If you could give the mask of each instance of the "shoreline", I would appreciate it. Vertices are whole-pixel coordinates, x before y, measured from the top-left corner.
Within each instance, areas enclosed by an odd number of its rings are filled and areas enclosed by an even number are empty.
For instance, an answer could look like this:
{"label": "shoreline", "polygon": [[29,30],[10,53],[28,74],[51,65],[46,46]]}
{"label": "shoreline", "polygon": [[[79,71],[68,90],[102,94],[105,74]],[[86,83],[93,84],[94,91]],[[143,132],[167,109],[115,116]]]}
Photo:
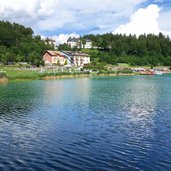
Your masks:
{"label": "shoreline", "polygon": [[[75,74],[66,75],[48,76],[37,77],[29,78],[18,78],[20,77],[16,78],[18,77],[14,78],[10,78],[6,77],[0,78],[0,84],[7,84],[8,82],[17,81],[25,81],[40,80],[50,80],[70,78],[79,78],[86,77],[101,76],[115,76],[113,77],[120,76],[134,76],[141,75],[143,74],[131,73],[117,73],[119,74],[114,73],[116,74],[112,73],[111,74],[109,73],[110,74],[105,73],[101,73],[99,74],[83,74],[75,75],[77,74],[73,75]],[[167,72],[169,73],[162,73],[165,74],[171,74],[171,72]]]}
{"label": "shoreline", "polygon": [[40,80],[46,80],[57,79],[70,78],[74,78],[85,77],[89,77],[92,75],[90,74],[86,74],[76,75],[72,74],[74,75],[67,75],[53,76],[46,76],[41,78]]}
{"label": "shoreline", "polygon": [[3,78],[0,78],[0,84],[3,84],[1,85],[6,84],[7,84],[9,80],[9,79],[5,77],[1,77]]}
{"label": "shoreline", "polygon": [[118,73],[120,74],[115,74],[111,73],[113,74],[77,74],[79,75],[73,74],[65,75],[47,76],[49,75],[45,76],[36,77],[28,78],[23,78],[19,77],[11,78],[6,77],[0,78],[0,84],[9,83],[7,82],[16,81],[24,81],[39,80],[49,80],[58,79],[73,78],[91,77],[96,76],[132,76],[136,74],[126,74]]}

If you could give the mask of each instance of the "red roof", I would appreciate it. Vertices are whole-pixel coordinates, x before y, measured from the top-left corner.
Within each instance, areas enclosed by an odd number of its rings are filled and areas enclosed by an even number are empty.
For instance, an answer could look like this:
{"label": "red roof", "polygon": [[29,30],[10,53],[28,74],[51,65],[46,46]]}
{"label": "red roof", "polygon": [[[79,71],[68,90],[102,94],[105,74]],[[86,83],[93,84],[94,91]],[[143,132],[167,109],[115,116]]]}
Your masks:
{"label": "red roof", "polygon": [[57,56],[67,58],[67,56],[63,53],[59,51],[48,50],[44,53],[48,52],[47,53],[52,56]]}

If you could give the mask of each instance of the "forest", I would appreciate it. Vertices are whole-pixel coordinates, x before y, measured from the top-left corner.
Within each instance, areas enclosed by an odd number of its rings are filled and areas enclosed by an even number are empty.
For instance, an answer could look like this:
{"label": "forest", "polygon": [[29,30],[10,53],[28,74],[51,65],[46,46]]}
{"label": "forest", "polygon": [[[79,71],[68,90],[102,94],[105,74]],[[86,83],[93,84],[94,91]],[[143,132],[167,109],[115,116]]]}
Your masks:
{"label": "forest", "polygon": [[54,49],[49,44],[42,40],[40,36],[35,36],[33,31],[31,28],[27,28],[21,25],[15,23],[11,23],[6,21],[0,21],[0,63],[5,64],[13,64],[17,62],[27,62],[33,65],[37,65],[38,66],[43,63],[42,59],[42,55],[46,49]]}
{"label": "forest", "polygon": [[[108,64],[127,63],[132,66],[145,66],[143,65],[153,66],[162,65],[167,66],[171,66],[171,41],[169,37],[164,35],[161,32],[157,35],[152,34],[144,35],[139,35],[141,36],[137,37],[134,35],[129,35],[129,36],[118,34],[114,35],[111,33],[106,33],[108,34],[98,35],[93,35],[93,34],[82,36],[80,41],[85,42],[86,38],[92,40],[93,48],[91,49],[85,49],[82,51],[89,53],[91,57],[92,61],[93,59],[100,62],[104,62]],[[59,49],[63,49],[68,50],[71,48],[66,45],[68,44],[64,44],[59,46]]]}
{"label": "forest", "polygon": [[[59,50],[73,50],[77,51],[81,50],[84,52],[89,54],[91,58],[91,61],[96,61],[100,63],[109,64],[126,63],[132,66],[146,66],[144,65],[153,66],[162,65],[167,66],[171,66],[171,41],[169,37],[164,35],[161,32],[157,35],[151,34],[145,35],[141,35],[137,37],[133,35],[126,36],[126,35],[108,33],[100,35],[100,34],[95,35],[91,34],[80,37],[81,42],[84,43],[86,39],[90,39],[92,42],[92,49],[83,49],[77,48],[71,49],[67,44],[63,44],[59,45]],[[50,50],[55,48],[48,44],[48,40],[42,40],[40,36],[34,34],[33,30],[31,28],[27,28],[21,25],[16,23],[12,23],[5,21],[0,21],[0,63],[5,64],[12,64],[18,62],[27,62],[31,64],[39,66],[41,64],[43,64],[42,55],[46,49]]]}

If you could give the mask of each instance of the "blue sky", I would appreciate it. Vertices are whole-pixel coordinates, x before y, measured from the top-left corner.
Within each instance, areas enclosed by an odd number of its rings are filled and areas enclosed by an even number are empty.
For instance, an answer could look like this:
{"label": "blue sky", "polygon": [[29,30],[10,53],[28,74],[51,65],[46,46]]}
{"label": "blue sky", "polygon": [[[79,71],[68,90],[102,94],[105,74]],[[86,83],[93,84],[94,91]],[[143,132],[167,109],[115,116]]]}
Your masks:
{"label": "blue sky", "polygon": [[88,34],[102,34],[107,32],[129,34],[134,34],[138,35],[142,33],[152,33],[156,34],[159,32],[163,32],[164,34],[171,35],[171,24],[170,20],[171,16],[171,0],[88,0],[84,1],[76,0],[12,0],[0,0],[0,20],[6,20],[12,22],[16,22],[24,25],[33,29],[35,33],[40,35],[43,37],[51,37],[57,41],[57,44],[65,42],[69,36],[76,36]]}

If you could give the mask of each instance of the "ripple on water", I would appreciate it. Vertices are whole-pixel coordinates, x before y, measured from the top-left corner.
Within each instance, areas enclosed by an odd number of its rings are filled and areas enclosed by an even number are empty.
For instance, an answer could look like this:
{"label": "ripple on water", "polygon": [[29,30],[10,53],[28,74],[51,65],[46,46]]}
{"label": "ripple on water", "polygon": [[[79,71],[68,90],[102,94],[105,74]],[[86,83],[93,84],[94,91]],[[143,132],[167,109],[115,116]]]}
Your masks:
{"label": "ripple on water", "polygon": [[170,114],[171,108],[170,104],[171,100],[171,79],[168,79],[169,76],[155,77],[134,77],[105,77],[77,79],[71,79],[47,81],[39,81],[16,83],[10,83],[4,87],[0,87],[0,166],[0,170],[26,170],[30,171],[65,170],[67,171],[72,170],[76,171],[87,170],[107,171],[114,170],[171,170],[171,119]]}

